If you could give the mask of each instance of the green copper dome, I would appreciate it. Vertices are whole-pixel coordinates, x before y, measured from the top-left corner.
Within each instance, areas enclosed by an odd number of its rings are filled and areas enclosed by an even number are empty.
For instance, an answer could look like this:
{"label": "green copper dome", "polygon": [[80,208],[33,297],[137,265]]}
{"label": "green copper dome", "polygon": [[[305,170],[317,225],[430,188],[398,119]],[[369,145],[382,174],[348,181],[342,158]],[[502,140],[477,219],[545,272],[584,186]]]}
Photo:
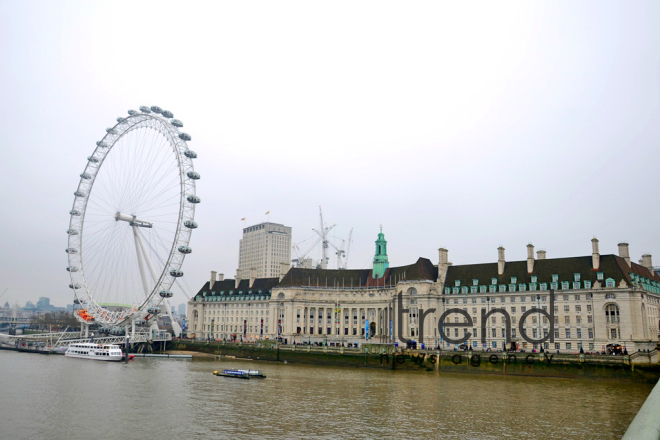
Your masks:
{"label": "green copper dome", "polygon": [[386,270],[389,266],[389,263],[387,255],[387,242],[382,231],[382,225],[381,230],[375,243],[376,245],[375,254],[373,264],[372,277],[376,279],[384,276]]}

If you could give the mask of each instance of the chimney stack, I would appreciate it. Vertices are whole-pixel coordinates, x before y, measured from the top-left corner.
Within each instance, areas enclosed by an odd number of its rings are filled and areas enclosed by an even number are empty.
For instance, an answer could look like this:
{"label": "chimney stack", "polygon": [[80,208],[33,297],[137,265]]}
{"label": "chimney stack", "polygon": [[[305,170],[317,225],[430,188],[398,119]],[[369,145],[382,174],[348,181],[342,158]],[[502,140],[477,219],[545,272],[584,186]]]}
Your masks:
{"label": "chimney stack", "polygon": [[250,270],[250,274],[249,287],[252,288],[252,286],[253,286],[257,276],[257,269],[255,268],[251,268]]}
{"label": "chimney stack", "polygon": [[505,248],[501,246],[499,247],[498,248],[498,275],[503,275],[505,264]]}
{"label": "chimney stack", "polygon": [[598,269],[600,264],[599,243],[598,239],[594,237],[592,240],[592,266],[594,270]]}
{"label": "chimney stack", "polygon": [[537,260],[545,260],[546,258],[546,251],[541,249],[542,250],[537,251]]}
{"label": "chimney stack", "polygon": [[439,248],[439,253],[438,276],[438,280],[437,280],[440,284],[444,284],[446,277],[447,270],[449,265],[448,258],[448,250],[444,248]]}
{"label": "chimney stack", "polygon": [[631,267],[631,262],[629,254],[629,244],[624,242],[618,244],[619,252],[619,256],[624,259],[629,267]]}
{"label": "chimney stack", "polygon": [[280,262],[280,269],[279,280],[281,281],[284,277],[288,271],[290,267],[289,263],[285,262]]}
{"label": "chimney stack", "polygon": [[646,268],[653,274],[654,274],[652,262],[652,255],[648,254],[643,254],[642,257],[641,261],[641,265]]}
{"label": "chimney stack", "polygon": [[224,281],[224,274],[219,274],[218,277],[217,281]]}
{"label": "chimney stack", "polygon": [[236,271],[235,284],[235,288],[237,289],[239,285],[242,278],[242,273],[241,269],[237,269]]}
{"label": "chimney stack", "polygon": [[216,282],[216,278],[217,272],[215,271],[211,271],[210,286],[209,288],[212,289],[215,282]]}
{"label": "chimney stack", "polygon": [[527,245],[527,270],[529,274],[533,273],[534,267],[534,247],[531,243]]}

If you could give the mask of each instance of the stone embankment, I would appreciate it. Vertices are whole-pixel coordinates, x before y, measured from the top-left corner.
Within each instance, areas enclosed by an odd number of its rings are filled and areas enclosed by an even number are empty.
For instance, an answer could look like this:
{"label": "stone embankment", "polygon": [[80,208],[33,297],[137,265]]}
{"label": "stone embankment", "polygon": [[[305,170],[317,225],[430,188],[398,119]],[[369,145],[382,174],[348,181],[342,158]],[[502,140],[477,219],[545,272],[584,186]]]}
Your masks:
{"label": "stone embankment", "polygon": [[376,344],[364,344],[359,348],[352,348],[298,345],[284,345],[269,341],[254,343],[232,343],[209,341],[173,340],[167,347],[173,350],[248,359],[320,365],[346,366],[395,370],[413,370],[464,373],[596,379],[612,379],[656,383],[660,377],[660,363],[636,363],[646,359],[648,355],[614,356],[572,354],[476,352],[423,350],[396,350],[392,345]]}

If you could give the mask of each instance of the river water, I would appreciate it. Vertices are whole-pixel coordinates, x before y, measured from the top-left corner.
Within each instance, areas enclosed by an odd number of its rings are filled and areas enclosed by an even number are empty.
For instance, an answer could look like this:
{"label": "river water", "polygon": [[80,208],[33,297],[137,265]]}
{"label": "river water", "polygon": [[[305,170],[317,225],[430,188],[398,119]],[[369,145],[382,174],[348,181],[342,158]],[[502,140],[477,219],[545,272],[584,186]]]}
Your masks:
{"label": "river water", "polygon": [[[404,438],[483,439],[521,438],[568,439],[616,439],[621,437],[653,387],[646,384],[543,378],[378,370],[342,367],[328,367],[208,358],[191,360],[137,358],[127,364],[91,361],[0,350],[0,439],[186,439],[207,438],[220,439],[251,438],[279,439],[298,438]],[[240,380],[213,376],[212,371],[226,368],[249,368],[263,370],[269,377],[263,380]]]}

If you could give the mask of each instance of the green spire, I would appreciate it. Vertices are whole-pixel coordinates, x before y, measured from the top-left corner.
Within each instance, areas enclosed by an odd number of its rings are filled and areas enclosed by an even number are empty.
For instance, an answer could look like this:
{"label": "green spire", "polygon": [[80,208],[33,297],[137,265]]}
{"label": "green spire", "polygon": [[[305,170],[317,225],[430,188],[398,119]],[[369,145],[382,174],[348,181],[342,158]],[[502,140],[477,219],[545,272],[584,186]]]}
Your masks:
{"label": "green spire", "polygon": [[387,242],[382,231],[382,224],[380,228],[380,233],[378,234],[378,238],[375,243],[376,245],[375,254],[373,262],[373,266],[372,277],[377,279],[383,277],[387,268],[389,267],[389,263],[387,255]]}

